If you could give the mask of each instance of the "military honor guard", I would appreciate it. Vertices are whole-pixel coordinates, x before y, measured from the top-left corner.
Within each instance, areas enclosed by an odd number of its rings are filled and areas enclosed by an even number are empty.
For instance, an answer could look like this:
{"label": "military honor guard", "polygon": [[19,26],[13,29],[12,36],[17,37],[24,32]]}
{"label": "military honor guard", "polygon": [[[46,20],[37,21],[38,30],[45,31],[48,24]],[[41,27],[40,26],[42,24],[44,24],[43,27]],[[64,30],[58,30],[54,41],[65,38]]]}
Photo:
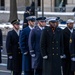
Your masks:
{"label": "military honor guard", "polygon": [[22,69],[22,55],[19,45],[19,31],[20,33],[19,26],[20,25],[19,22],[21,20],[16,19],[18,20],[14,20],[10,23],[13,25],[13,30],[9,31],[7,35],[6,42],[6,48],[8,60],[7,65],[7,69],[12,71],[12,75],[21,75]]}
{"label": "military honor guard", "polygon": [[43,61],[40,48],[40,39],[42,31],[46,25],[46,20],[45,19],[47,18],[44,17],[40,17],[36,19],[38,22],[38,23],[35,28],[32,29],[29,35],[29,48],[32,59],[32,67],[34,70],[34,75],[42,75],[42,70],[43,64],[42,66],[43,62]]}
{"label": "military honor guard", "polygon": [[42,32],[41,39],[41,45],[40,43],[41,47],[41,51],[43,60],[43,74],[41,75],[62,75],[63,74],[62,71],[61,65],[62,67],[61,61],[61,57],[63,54],[63,36],[62,29],[58,27],[58,21],[56,17],[55,18],[51,18],[49,21],[49,25],[51,26],[45,28]]}
{"label": "military honor guard", "polygon": [[71,70],[71,59],[70,51],[69,47],[70,49],[69,44],[69,40],[71,44],[72,41],[71,36],[73,32],[74,31],[75,31],[73,28],[74,20],[70,19],[68,19],[67,22],[67,26],[63,31],[63,37],[64,49],[64,53],[66,56],[64,60],[63,58],[63,69],[64,75],[74,75],[72,71]]}
{"label": "military honor guard", "polygon": [[1,53],[3,48],[3,44],[2,40],[3,42],[2,35],[2,30],[0,28],[0,64],[2,62],[1,57]]}
{"label": "military honor guard", "polygon": [[32,30],[35,24],[35,19],[32,15],[32,18],[31,15],[28,19],[28,27],[24,28],[21,32],[21,33],[19,41],[20,41],[20,45],[21,51],[24,56],[24,75],[33,75],[33,71],[31,67],[31,57],[29,51],[28,40],[30,31]]}

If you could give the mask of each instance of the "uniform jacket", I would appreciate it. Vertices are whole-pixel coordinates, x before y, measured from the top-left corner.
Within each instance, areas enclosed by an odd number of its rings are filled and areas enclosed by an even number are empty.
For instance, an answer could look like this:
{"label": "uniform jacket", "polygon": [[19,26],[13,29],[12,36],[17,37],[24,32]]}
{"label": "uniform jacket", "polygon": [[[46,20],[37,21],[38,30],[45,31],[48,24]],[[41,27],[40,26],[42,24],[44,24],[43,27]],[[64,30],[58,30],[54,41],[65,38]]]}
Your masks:
{"label": "uniform jacket", "polygon": [[[6,43],[6,47],[8,58],[7,69],[15,71],[21,71],[22,69],[22,55],[19,45],[19,37],[15,31],[16,30],[11,30],[13,31],[9,31],[7,35]],[[9,59],[9,56],[12,56],[12,59]]]}
{"label": "uniform jacket", "polygon": [[43,62],[42,64],[43,60],[41,55],[40,46],[40,39],[42,30],[37,26],[33,29],[32,30],[30,33],[29,38],[29,48],[31,56],[33,55],[31,54],[35,54],[35,57],[32,57],[32,68],[37,69],[42,69],[42,66]]}
{"label": "uniform jacket", "polygon": [[21,32],[19,42],[20,40],[20,46],[22,54],[26,53],[28,54],[24,55],[24,71],[30,71],[31,69],[31,56],[30,56],[28,43],[29,34],[31,30],[29,27],[24,28]]}
{"label": "uniform jacket", "polygon": [[51,27],[47,27],[43,30],[41,38],[41,49],[42,57],[47,55],[49,57],[47,59],[43,59],[43,75],[61,75],[61,60],[60,55],[63,55],[63,37],[62,30],[58,27],[56,28],[54,32],[53,32]]}
{"label": "uniform jacket", "polygon": [[66,59],[69,60],[70,60],[70,55],[69,46],[70,34],[71,34],[70,30],[66,27],[63,31],[63,37],[64,49],[64,54],[66,55]]}
{"label": "uniform jacket", "polygon": [[[71,59],[69,47],[69,42],[71,33],[69,29],[68,28],[67,26],[63,31],[63,39],[64,49],[64,53],[66,56],[65,60],[64,58],[63,61],[63,71],[65,75],[70,75],[71,69]],[[74,31],[74,30],[73,29],[73,31]]]}
{"label": "uniform jacket", "polygon": [[[73,58],[75,58],[75,31],[74,31],[71,36],[70,40],[69,41],[69,47],[71,59]],[[71,60],[71,70],[74,71],[75,71],[75,61],[73,61]]]}

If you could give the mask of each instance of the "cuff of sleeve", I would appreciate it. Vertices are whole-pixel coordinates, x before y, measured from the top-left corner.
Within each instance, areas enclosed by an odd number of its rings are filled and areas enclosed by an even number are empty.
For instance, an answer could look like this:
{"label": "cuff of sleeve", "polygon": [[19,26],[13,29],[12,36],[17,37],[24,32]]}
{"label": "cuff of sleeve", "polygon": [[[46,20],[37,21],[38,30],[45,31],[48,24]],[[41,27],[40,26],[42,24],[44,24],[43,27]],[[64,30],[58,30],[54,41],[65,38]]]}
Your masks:
{"label": "cuff of sleeve", "polygon": [[9,56],[13,55],[11,54],[13,53],[8,53]]}
{"label": "cuff of sleeve", "polygon": [[71,57],[75,57],[75,54],[71,54]]}
{"label": "cuff of sleeve", "polygon": [[34,50],[30,50],[30,53],[34,52]]}

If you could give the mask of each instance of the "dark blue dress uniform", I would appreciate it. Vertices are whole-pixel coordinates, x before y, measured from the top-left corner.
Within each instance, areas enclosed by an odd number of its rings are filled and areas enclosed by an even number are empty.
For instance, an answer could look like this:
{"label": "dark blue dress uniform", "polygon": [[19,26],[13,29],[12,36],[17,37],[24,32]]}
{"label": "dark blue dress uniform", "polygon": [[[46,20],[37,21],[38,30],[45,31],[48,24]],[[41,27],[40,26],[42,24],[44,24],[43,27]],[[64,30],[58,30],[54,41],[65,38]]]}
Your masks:
{"label": "dark blue dress uniform", "polygon": [[[17,72],[17,75],[21,75],[22,67],[22,55],[19,45],[19,37],[15,30],[14,29],[10,31],[9,31],[7,35],[6,42],[6,49],[8,58],[7,65],[7,69],[13,71],[13,75],[16,75]],[[14,19],[13,24],[18,24],[17,20],[15,20]]]}
{"label": "dark blue dress uniform", "polygon": [[1,52],[3,44],[2,41],[2,32],[0,28],[0,64],[2,62],[1,57]]}
{"label": "dark blue dress uniform", "polygon": [[47,59],[43,59],[43,75],[62,75],[61,72],[62,71],[61,68],[61,60],[60,55],[63,55],[63,35],[62,31],[59,27],[55,28],[54,33],[51,27],[47,27],[43,30],[41,38],[41,49],[42,57],[47,56],[49,57]]}
{"label": "dark blue dress uniform", "polygon": [[[42,27],[39,25],[37,26],[33,29],[32,30],[30,33],[29,38],[29,48],[32,59],[32,67],[34,70],[34,75],[42,75],[42,65],[43,67],[42,63],[43,65],[43,60],[41,55],[40,44],[40,40],[41,34],[43,27]],[[40,17],[35,20],[42,22],[40,21],[45,22],[46,17],[45,19],[45,17]]]}
{"label": "dark blue dress uniform", "polygon": [[[30,50],[29,48],[31,56],[34,54],[35,54],[35,57],[32,57],[32,67],[34,70],[35,72],[35,70],[39,72],[37,72],[38,75],[42,75],[42,68],[43,60],[41,55],[40,46],[40,39],[42,30],[37,26],[30,32],[29,39],[29,44]],[[36,75],[36,74],[35,73],[35,75]]]}
{"label": "dark blue dress uniform", "polygon": [[20,46],[22,54],[24,54],[24,69],[25,75],[32,75],[31,60],[31,56],[30,56],[28,43],[29,34],[31,30],[29,27],[29,26],[25,28],[21,31],[20,38]]}

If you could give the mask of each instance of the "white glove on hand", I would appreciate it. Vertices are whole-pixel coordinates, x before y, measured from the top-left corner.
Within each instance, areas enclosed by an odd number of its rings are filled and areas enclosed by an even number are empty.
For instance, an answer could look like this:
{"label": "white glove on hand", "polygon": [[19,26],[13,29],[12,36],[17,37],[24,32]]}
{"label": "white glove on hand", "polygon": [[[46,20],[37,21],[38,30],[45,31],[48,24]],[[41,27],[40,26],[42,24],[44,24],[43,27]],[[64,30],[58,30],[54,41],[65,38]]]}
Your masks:
{"label": "white glove on hand", "polygon": [[64,55],[61,55],[60,58],[63,59],[61,58],[66,58],[66,57],[65,53]]}
{"label": "white glove on hand", "polygon": [[66,58],[66,55],[64,53],[63,58]]}
{"label": "white glove on hand", "polygon": [[75,57],[74,57],[70,59],[73,61],[75,61]]}
{"label": "white glove on hand", "polygon": [[35,54],[30,55],[33,57],[35,57]]}
{"label": "white glove on hand", "polygon": [[9,59],[12,59],[12,56],[9,56]]}
{"label": "white glove on hand", "polygon": [[47,55],[43,57],[43,59],[47,59],[49,57]]}
{"label": "white glove on hand", "polygon": [[25,52],[24,55],[27,55],[28,53],[29,52]]}
{"label": "white glove on hand", "polygon": [[3,49],[1,49],[1,52],[3,52]]}

